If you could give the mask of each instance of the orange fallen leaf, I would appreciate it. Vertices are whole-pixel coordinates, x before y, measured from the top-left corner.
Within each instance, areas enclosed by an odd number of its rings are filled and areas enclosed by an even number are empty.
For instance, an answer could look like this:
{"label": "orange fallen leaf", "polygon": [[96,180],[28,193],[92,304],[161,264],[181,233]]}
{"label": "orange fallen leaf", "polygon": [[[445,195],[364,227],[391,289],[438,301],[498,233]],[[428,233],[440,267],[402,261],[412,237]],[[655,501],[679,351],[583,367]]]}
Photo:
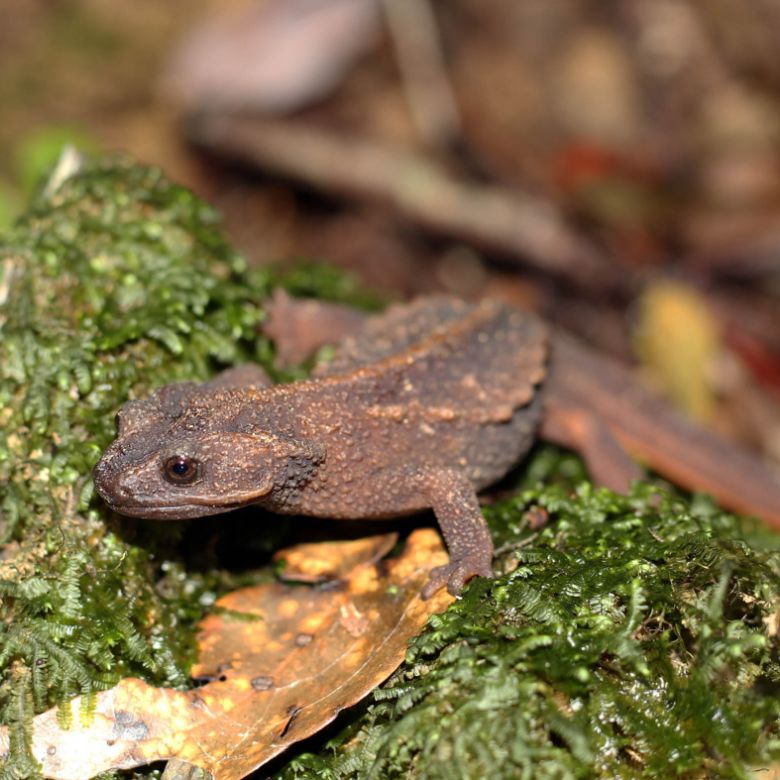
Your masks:
{"label": "orange fallen leaf", "polygon": [[303,543],[277,552],[273,557],[274,562],[284,562],[284,567],[280,572],[281,579],[294,581],[316,583],[335,580],[345,576],[360,562],[372,563],[379,560],[389,553],[397,542],[398,534],[390,533],[350,541]]}
{"label": "orange fallen leaf", "polygon": [[[367,553],[336,586],[321,588],[273,583],[239,590],[219,600],[220,610],[201,623],[200,660],[192,674],[212,680],[206,686],[185,692],[155,688],[138,679],[126,678],[111,690],[96,694],[90,717],[84,717],[81,696],[68,703],[73,726],[61,729],[56,708],[34,718],[32,750],[46,777],[67,780],[89,777],[111,769],[127,769],[159,760],[178,759],[210,772],[217,780],[240,779],[284,750],[288,745],[313,734],[383,681],[402,661],[409,638],[416,634],[430,615],[447,607],[453,598],[442,590],[425,602],[419,596],[431,568],[447,561],[438,534],[428,528],[411,534],[400,557],[376,564],[377,541],[364,545]],[[0,758],[8,751],[7,729],[0,732]],[[330,544],[327,556],[338,554],[337,546]]]}

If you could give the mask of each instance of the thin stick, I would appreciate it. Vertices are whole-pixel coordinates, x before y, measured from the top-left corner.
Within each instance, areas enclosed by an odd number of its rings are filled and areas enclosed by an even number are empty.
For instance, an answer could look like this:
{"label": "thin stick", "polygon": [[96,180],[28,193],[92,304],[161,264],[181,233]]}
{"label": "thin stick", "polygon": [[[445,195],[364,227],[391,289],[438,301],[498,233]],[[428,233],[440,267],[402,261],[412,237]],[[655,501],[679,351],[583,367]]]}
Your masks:
{"label": "thin stick", "polygon": [[382,0],[385,18],[395,50],[408,105],[419,133],[427,144],[435,148],[443,146],[452,141],[460,133],[461,125],[459,113],[447,72],[437,23],[429,0]]}
{"label": "thin stick", "polygon": [[607,260],[593,244],[566,225],[552,203],[517,190],[471,183],[453,176],[424,156],[389,146],[305,126],[292,120],[271,120],[213,115],[200,117],[190,128],[195,142],[227,156],[246,161],[258,168],[292,178],[324,191],[387,203],[405,217],[429,229],[486,249],[497,251],[526,265],[563,276],[583,287],[614,287],[614,276]]}

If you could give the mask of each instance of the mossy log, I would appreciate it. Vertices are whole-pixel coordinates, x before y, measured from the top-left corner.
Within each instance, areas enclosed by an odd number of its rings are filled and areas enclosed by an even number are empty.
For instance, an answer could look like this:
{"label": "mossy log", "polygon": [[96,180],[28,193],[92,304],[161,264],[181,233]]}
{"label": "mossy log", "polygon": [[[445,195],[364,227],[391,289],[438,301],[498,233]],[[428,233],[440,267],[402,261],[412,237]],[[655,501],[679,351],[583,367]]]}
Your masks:
{"label": "mossy log", "polygon": [[[474,580],[458,602],[412,642],[405,665],[363,705],[343,717],[339,730],[274,768],[283,778],[419,778],[747,777],[749,767],[780,755],[778,716],[780,576],[776,539],[696,498],[690,500],[640,484],[629,498],[591,488],[574,458],[546,449],[538,451],[516,481],[516,496],[485,509],[499,551],[496,580]],[[270,367],[271,347],[258,333],[263,303],[275,281],[268,272],[251,272],[220,236],[216,214],[191,193],[168,182],[159,171],[110,159],[50,184],[0,245],[0,531],[4,545],[0,565],[0,720],[11,727],[12,751],[2,770],[2,777],[36,776],[27,745],[31,715],[75,695],[107,688],[123,676],[136,675],[161,686],[187,687],[195,621],[213,600],[220,576],[193,564],[180,543],[183,526],[112,518],[91,490],[90,470],[114,432],[114,414],[122,402],[171,381],[205,378],[221,367],[250,359]],[[349,292],[339,276],[324,271],[286,279],[294,291],[341,298]]]}

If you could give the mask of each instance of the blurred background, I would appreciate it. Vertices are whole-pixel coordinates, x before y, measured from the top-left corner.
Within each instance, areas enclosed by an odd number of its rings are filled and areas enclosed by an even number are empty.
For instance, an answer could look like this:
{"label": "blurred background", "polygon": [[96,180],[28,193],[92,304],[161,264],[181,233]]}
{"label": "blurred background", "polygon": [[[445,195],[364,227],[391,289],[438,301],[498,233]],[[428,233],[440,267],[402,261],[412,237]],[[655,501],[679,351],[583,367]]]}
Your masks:
{"label": "blurred background", "polygon": [[67,141],[90,153],[121,149],[196,190],[222,213],[231,242],[254,264],[333,263],[390,300],[440,289],[468,297],[491,295],[530,307],[607,352],[638,365],[644,376],[690,415],[780,462],[780,0],[491,0],[60,0],[0,0],[0,224],[10,225],[42,172]]}

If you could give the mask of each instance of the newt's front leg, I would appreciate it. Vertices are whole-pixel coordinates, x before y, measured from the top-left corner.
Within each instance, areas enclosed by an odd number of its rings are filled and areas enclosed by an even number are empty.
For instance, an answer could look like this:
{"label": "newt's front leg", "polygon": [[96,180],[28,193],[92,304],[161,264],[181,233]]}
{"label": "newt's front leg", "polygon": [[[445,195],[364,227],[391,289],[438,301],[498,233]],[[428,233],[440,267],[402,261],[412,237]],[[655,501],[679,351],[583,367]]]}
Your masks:
{"label": "newt's front leg", "polygon": [[414,470],[408,477],[407,488],[415,492],[433,509],[448,547],[450,562],[433,570],[422,593],[423,599],[427,599],[445,585],[452,595],[457,595],[472,576],[492,577],[493,543],[486,523],[481,512],[473,485],[463,473],[450,469],[421,466]]}

